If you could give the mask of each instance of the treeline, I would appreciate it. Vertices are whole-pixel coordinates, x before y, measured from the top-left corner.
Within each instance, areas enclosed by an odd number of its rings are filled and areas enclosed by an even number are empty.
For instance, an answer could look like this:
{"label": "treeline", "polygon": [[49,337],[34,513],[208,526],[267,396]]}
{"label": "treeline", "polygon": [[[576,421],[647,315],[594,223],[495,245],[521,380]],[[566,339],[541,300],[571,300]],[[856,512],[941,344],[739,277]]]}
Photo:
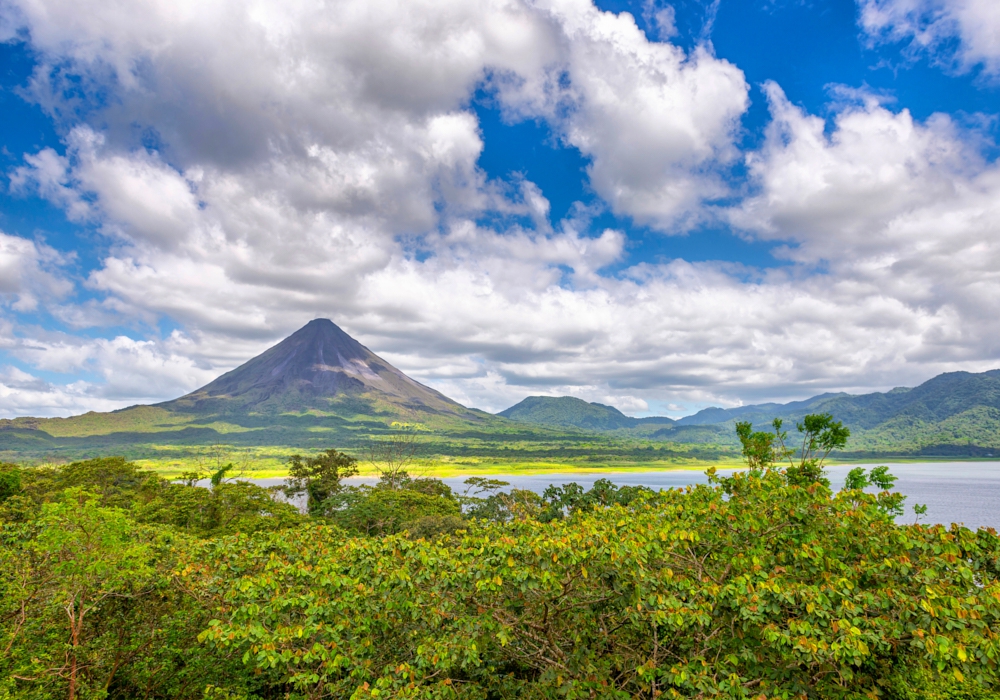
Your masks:
{"label": "treeline", "polygon": [[601,698],[910,699],[996,700],[1000,654],[1000,540],[994,531],[897,523],[904,505],[885,469],[853,471],[844,490],[832,492],[821,459],[848,436],[839,424],[821,415],[802,424],[803,448],[787,450],[779,422],[773,434],[738,428],[749,470],[701,486],[658,492],[599,481],[590,491],[571,483],[537,495],[485,478],[470,479],[460,494],[438,480],[410,477],[404,460],[388,461],[378,485],[349,487],[343,480],[357,471],[353,459],[335,450],[292,458],[281,494],[230,478],[228,467],[171,483],[122,459],[96,459],[56,468],[0,468],[0,698]]}

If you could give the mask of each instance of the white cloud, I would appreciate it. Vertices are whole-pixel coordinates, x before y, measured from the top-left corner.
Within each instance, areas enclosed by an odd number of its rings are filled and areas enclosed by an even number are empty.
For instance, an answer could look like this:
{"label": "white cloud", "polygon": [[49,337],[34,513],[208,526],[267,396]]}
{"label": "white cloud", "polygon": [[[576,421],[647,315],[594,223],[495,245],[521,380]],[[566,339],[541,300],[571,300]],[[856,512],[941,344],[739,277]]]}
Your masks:
{"label": "white cloud", "polygon": [[[698,218],[702,201],[728,193],[713,169],[738,155],[733,142],[742,115],[748,105],[748,87],[740,69],[712,55],[706,47],[698,47],[689,55],[671,43],[649,42],[630,15],[598,11],[589,0],[554,0],[541,4],[557,22],[567,47],[565,60],[550,71],[544,92],[538,93],[535,82],[501,84],[500,91],[510,109],[530,116],[543,115],[559,127],[565,140],[592,159],[588,169],[593,187],[617,212],[667,232],[683,230]],[[658,21],[669,22],[673,14],[665,9],[656,15]]]}
{"label": "white cloud", "polygon": [[[639,412],[661,404],[677,408],[913,383],[945,369],[986,369],[996,358],[997,174],[979,155],[969,135],[943,116],[921,123],[870,100],[842,108],[830,136],[821,121],[789,104],[774,85],[769,88],[774,119],[766,144],[749,162],[755,193],[727,215],[750,236],[792,244],[784,253],[794,264],[766,273],[733,265],[671,261],[606,271],[625,262],[630,242],[620,230],[591,234],[586,216],[550,223],[546,194],[530,181],[491,182],[477,165],[484,139],[467,101],[485,83],[512,117],[546,119],[560,138],[590,158],[591,186],[615,211],[672,233],[706,217],[705,201],[726,191],[716,172],[737,155],[732,141],[748,95],[742,72],[707,52],[648,42],[629,16],[601,12],[586,0],[504,1],[201,2],[22,0],[19,12],[43,63],[31,88],[66,128],[66,152],[30,153],[11,179],[16,189],[49,198],[75,219],[97,223],[111,248],[84,283],[97,298],[73,304],[60,295],[53,254],[38,243],[13,238],[7,294],[12,303],[41,304],[67,326],[130,324],[144,340],[54,334],[7,319],[1,349],[44,376],[63,374],[66,385],[9,370],[0,397],[0,412],[68,412],[172,398],[239,364],[314,317],[329,317],[405,371],[468,404],[499,411],[529,394],[569,394]],[[74,75],[82,91],[104,91],[99,106],[60,91]],[[163,319],[184,329],[164,338],[150,328]]]}
{"label": "white cloud", "polygon": [[444,194],[451,205],[483,207],[475,161],[481,149],[473,116],[461,111],[474,87],[489,75],[510,110],[551,120],[567,141],[592,159],[593,186],[621,212],[665,229],[694,211],[702,197],[720,194],[721,184],[707,173],[713,163],[733,157],[732,137],[748,99],[742,71],[700,48],[689,56],[676,46],[648,41],[630,16],[601,12],[588,0],[434,2],[260,3],[211,2],[70,3],[66,0],[15,2],[44,61],[33,82],[36,98],[58,112],[66,75],[83,75],[85,86],[115,90],[115,100],[105,100],[101,120],[120,147],[134,137],[137,123],[154,128],[174,162],[227,169],[236,166],[283,187],[303,205],[336,206],[340,211],[371,212],[376,202],[395,230],[433,226],[435,194]]}
{"label": "white cloud", "polygon": [[62,416],[81,413],[91,410],[112,410],[118,407],[115,402],[102,402],[87,394],[88,385],[84,381],[55,386],[16,367],[8,366],[0,366],[0,403],[5,417],[28,416]]}
{"label": "white cloud", "polygon": [[45,148],[35,154],[25,154],[24,159],[26,164],[15,168],[10,177],[10,188],[14,193],[28,194],[33,188],[42,197],[63,208],[71,221],[85,221],[91,217],[91,205],[83,198],[77,188],[79,183],[71,181],[69,160],[51,148]]}
{"label": "white cloud", "polygon": [[71,292],[72,284],[63,277],[59,269],[66,261],[66,257],[44,243],[10,235],[0,232],[0,304],[9,306],[16,311],[32,311],[37,308],[40,299],[56,300]]}
{"label": "white cloud", "polygon": [[669,40],[678,34],[678,30],[676,24],[676,13],[675,8],[671,5],[661,5],[653,0],[645,0],[643,4],[643,16],[647,24],[655,29],[658,37],[661,41]]}
{"label": "white cloud", "polygon": [[[912,50],[930,52],[938,60],[952,65],[963,72],[981,64],[984,73],[994,76],[1000,75],[1000,5],[994,0],[858,0],[860,14],[859,19],[862,28],[873,41],[909,42]],[[952,50],[949,45],[956,38],[959,44],[957,50]]]}
{"label": "white cloud", "polygon": [[[1000,308],[1000,166],[984,161],[975,148],[981,135],[963,132],[946,115],[933,115],[925,123],[916,122],[906,109],[894,113],[872,99],[840,111],[828,136],[823,121],[790,104],[776,85],[767,86],[774,118],[763,149],[747,159],[758,192],[731,215],[735,224],[761,238],[794,242],[784,253],[800,263],[826,265],[828,274],[809,280],[827,279],[827,299],[840,305],[860,331],[869,328],[896,329],[912,335],[912,347],[900,348],[902,361],[974,361],[985,367],[997,361]],[[879,297],[886,303],[868,317],[856,303]],[[887,343],[892,332],[878,339]]]}
{"label": "white cloud", "polygon": [[773,118],[762,150],[747,157],[752,178],[761,188],[760,194],[745,201],[736,214],[737,223],[765,238],[796,241],[803,247],[789,254],[803,261],[843,258],[846,251],[851,261],[861,252],[902,252],[912,241],[886,225],[904,212],[961,196],[960,188],[984,170],[984,161],[946,115],[934,115],[924,124],[917,123],[906,109],[895,114],[871,98],[845,108],[836,115],[833,132],[828,137],[824,120],[791,104],[776,83],[765,84]]}
{"label": "white cloud", "polygon": [[29,327],[20,330],[29,332],[29,338],[13,334],[9,325],[0,336],[0,347],[10,356],[47,375],[83,376],[87,378],[64,382],[44,379],[11,365],[0,367],[0,403],[6,415],[71,415],[93,410],[112,410],[135,403],[149,403],[193,389],[216,377],[215,369],[197,366],[191,356],[194,343],[178,331],[161,341],[137,341],[125,336],[91,339]]}

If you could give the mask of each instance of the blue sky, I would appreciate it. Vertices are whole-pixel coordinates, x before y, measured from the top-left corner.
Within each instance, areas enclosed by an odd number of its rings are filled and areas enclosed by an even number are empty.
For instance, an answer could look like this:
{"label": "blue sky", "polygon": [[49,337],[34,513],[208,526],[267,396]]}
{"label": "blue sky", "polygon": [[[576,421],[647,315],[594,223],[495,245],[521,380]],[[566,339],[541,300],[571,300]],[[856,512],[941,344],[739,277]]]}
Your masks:
{"label": "blue sky", "polygon": [[825,391],[870,391],[917,383],[943,371],[999,367],[1000,227],[997,112],[1000,105],[1000,9],[984,0],[590,2],[585,0],[322,3],[109,3],[43,0],[0,5],[0,173],[0,415],[63,415],[173,398],[244,361],[314,317],[329,317],[403,370],[467,404],[498,411],[530,394],[572,395],[616,405],[632,415],[689,413],[706,406],[801,398]]}

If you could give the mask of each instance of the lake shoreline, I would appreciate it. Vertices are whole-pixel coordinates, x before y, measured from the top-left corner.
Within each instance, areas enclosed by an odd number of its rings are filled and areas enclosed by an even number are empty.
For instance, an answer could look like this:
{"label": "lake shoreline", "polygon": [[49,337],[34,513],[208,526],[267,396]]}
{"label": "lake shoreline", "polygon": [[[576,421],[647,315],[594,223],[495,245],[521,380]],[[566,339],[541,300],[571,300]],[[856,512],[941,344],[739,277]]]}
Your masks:
{"label": "lake shoreline", "polygon": [[[1000,461],[970,461],[906,462],[879,461],[826,464],[827,474],[835,491],[841,487],[850,469],[857,467],[868,468],[884,464],[898,480],[892,490],[906,495],[905,514],[898,519],[901,524],[913,522],[916,517],[911,507],[916,504],[928,505],[928,513],[919,522],[949,525],[954,522],[973,528],[984,527],[1000,528]],[[709,482],[705,466],[678,469],[592,469],[586,472],[576,470],[492,473],[489,477],[508,482],[508,488],[528,489],[540,493],[549,486],[575,482],[588,489],[599,479],[607,479],[619,486],[645,486],[654,490],[686,487]],[[467,488],[463,483],[468,477],[485,475],[465,472],[461,474],[439,477],[456,492],[461,493]],[[247,479],[264,487],[281,485],[283,476],[259,477]],[[373,472],[345,480],[350,484],[374,484],[378,477]],[[745,465],[730,465],[719,469],[721,475],[727,475]],[[417,476],[432,476],[425,474],[413,474]]]}

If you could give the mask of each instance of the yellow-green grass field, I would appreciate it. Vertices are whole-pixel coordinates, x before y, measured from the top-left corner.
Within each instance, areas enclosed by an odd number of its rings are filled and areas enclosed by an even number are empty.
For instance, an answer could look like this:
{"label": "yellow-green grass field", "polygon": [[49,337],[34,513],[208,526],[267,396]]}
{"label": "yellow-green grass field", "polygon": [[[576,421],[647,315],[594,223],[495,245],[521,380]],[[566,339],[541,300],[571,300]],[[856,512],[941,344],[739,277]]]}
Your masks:
{"label": "yellow-green grass field", "polygon": [[[730,459],[710,461],[691,458],[643,461],[624,459],[601,461],[579,460],[458,457],[443,455],[413,460],[406,468],[411,475],[425,477],[484,476],[504,474],[581,473],[620,472],[687,469],[724,468],[740,467],[741,462]],[[288,457],[298,450],[277,447],[253,448],[220,455],[207,449],[203,454],[191,456],[191,447],[186,447],[180,454],[172,455],[170,447],[163,447],[163,457],[134,460],[138,465],[167,477],[175,477],[187,472],[209,472],[231,462],[244,478],[267,478],[287,476],[286,462]],[[358,466],[361,476],[377,474],[381,465],[368,461],[359,454]]]}
{"label": "yellow-green grass field", "polygon": [[[440,478],[463,476],[525,475],[555,473],[598,474],[608,472],[636,472],[670,470],[703,470],[713,466],[719,469],[737,469],[746,466],[741,460],[731,459],[708,460],[698,459],[678,459],[643,461],[616,459],[603,462],[549,459],[529,460],[516,459],[455,457],[443,455],[429,458],[416,459],[405,468],[412,476]],[[137,465],[168,478],[178,477],[186,472],[208,472],[232,462],[242,478],[278,478],[287,476],[286,459],[297,450],[286,448],[261,448],[261,454],[247,458],[245,453],[220,462],[212,454],[175,456],[165,455],[158,459],[135,459]],[[990,461],[966,458],[916,458],[888,457],[890,458],[835,459],[828,461],[829,465],[884,462],[889,463],[908,463],[958,461]],[[370,476],[379,473],[381,465],[362,459],[358,461],[359,475]]]}

